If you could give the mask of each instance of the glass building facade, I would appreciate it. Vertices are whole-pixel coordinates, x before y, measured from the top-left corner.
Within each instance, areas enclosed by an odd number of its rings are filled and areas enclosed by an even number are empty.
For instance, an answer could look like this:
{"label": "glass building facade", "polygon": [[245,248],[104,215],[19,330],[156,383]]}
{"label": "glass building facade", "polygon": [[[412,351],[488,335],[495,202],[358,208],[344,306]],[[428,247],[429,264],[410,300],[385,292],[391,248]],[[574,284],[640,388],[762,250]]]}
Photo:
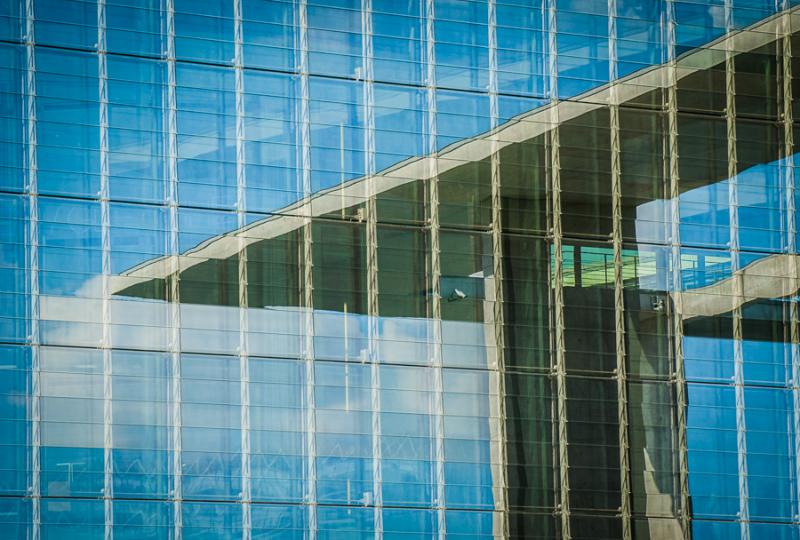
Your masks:
{"label": "glass building facade", "polygon": [[605,539],[800,539],[800,189],[800,160],[800,10],[781,0],[0,0],[0,538],[35,540],[88,539]]}

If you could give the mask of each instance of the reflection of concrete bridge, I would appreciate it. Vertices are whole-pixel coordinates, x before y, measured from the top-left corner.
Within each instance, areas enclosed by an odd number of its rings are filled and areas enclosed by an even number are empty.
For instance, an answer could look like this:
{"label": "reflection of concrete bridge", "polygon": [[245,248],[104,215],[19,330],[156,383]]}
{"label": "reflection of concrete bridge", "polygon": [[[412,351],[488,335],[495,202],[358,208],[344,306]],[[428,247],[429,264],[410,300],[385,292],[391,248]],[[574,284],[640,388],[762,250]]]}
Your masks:
{"label": "reflection of concrete bridge", "polygon": [[[144,280],[164,278],[179,268],[183,271],[207,260],[231,258],[248,245],[264,240],[276,238],[302,226],[307,218],[338,214],[345,209],[355,207],[401,186],[429,179],[433,171],[440,176],[463,165],[487,159],[494,153],[512,145],[545,139],[554,126],[564,126],[586,114],[605,107],[610,103],[635,104],[636,100],[658,89],[664,89],[686,78],[724,62],[726,49],[731,49],[737,54],[752,51],[776,41],[783,25],[791,29],[800,27],[800,11],[794,8],[755,25],[746,31],[721,38],[678,59],[675,73],[676,81],[671,81],[670,65],[655,66],[570,99],[538,108],[515,118],[490,132],[450,145],[434,155],[410,158],[373,176],[354,179],[339,186],[322,191],[277,211],[274,215],[233,231],[211,238],[183,254],[160,257],[112,277],[111,292],[117,294]],[[575,145],[584,145],[587,141],[571,141]],[[569,201],[562,196],[562,205],[569,205]]]}
{"label": "reflection of concrete bridge", "polygon": [[[800,286],[798,271],[800,267],[800,256],[792,254],[773,254],[757,260],[734,272],[731,276],[704,287],[672,293],[676,308],[682,314],[684,319],[690,319],[696,317],[710,317],[731,312],[735,309],[758,299],[784,298],[796,295]],[[741,282],[742,295],[736,295],[737,280]]]}

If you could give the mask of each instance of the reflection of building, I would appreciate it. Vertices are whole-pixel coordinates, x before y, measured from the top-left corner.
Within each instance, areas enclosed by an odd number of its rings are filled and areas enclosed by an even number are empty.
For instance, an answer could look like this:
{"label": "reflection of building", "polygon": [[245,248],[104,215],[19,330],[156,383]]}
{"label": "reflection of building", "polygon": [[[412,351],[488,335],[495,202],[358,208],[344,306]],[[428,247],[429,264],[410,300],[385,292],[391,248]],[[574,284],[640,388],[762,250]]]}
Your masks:
{"label": "reflection of building", "polygon": [[[789,9],[736,33],[736,28],[770,15],[730,1],[719,8],[724,24],[687,4],[667,2],[664,12],[617,1],[578,18],[579,4],[528,10],[500,0],[464,6],[429,0],[418,19],[374,0],[344,10],[313,2],[259,4],[267,19],[247,0],[192,15],[177,1],[132,11],[142,27],[159,22],[133,40],[121,30],[122,6],[100,0],[86,19],[64,28],[29,1],[16,20],[33,26],[36,43],[2,45],[19,69],[9,71],[9,110],[24,138],[19,149],[27,183],[4,182],[3,282],[9,315],[2,324],[8,463],[0,475],[0,528],[13,537],[235,537],[582,538],[795,537],[800,505],[797,288],[793,100],[797,14]],[[397,54],[386,33],[402,22],[427,33],[425,55]],[[449,41],[478,28],[484,35],[455,55]],[[509,53],[516,31],[543,49]],[[144,38],[163,31],[166,58]],[[575,26],[590,24],[598,36],[579,36]]]}

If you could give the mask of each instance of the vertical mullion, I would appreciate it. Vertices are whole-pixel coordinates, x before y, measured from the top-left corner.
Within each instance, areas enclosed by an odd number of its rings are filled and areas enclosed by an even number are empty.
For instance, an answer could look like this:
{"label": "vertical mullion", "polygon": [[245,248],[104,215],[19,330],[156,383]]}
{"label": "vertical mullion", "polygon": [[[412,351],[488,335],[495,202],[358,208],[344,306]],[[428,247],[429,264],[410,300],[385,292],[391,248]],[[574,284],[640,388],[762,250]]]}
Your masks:
{"label": "vertical mullion", "polygon": [[383,516],[381,422],[380,368],[378,349],[378,328],[379,306],[377,242],[377,207],[375,193],[375,158],[376,146],[375,139],[374,94],[372,0],[361,0],[363,84],[365,121],[364,135],[366,188],[366,248],[367,252],[368,334],[368,354],[370,366],[371,420],[371,431],[373,478],[373,500],[374,508],[373,523],[374,537],[380,540],[383,536]]}
{"label": "vertical mullion", "polygon": [[552,181],[553,231],[553,254],[554,260],[552,282],[554,305],[554,335],[555,355],[553,367],[553,374],[556,380],[560,499],[561,533],[564,540],[571,538],[570,521],[568,449],[567,434],[567,409],[564,328],[563,269],[563,243],[561,218],[559,130],[557,125],[558,119],[557,107],[553,107],[550,148],[550,157]]}
{"label": "vertical mullion", "polygon": [[303,230],[303,293],[305,343],[304,348],[306,415],[306,499],[308,514],[308,540],[315,540],[317,536],[318,522],[317,518],[316,463],[316,421],[315,398],[313,270],[313,241],[310,197],[312,192],[311,181],[310,111],[308,49],[307,0],[300,0],[298,7],[299,38],[300,112],[300,146],[301,180],[304,199],[308,203],[302,206],[305,210]]}
{"label": "vertical mullion", "polygon": [[[792,92],[792,51],[790,15],[782,15],[780,30],[781,32],[782,106],[781,116],[784,135],[783,164],[782,168],[786,190],[785,200],[786,208],[786,246],[789,257],[791,272],[788,278],[797,283],[798,277],[797,253],[795,210],[795,198],[796,188],[794,176],[794,154]],[[793,412],[792,422],[794,463],[789,473],[795,478],[792,493],[795,504],[794,514],[800,513],[800,338],[800,315],[798,311],[798,301],[794,298],[790,298],[789,305],[791,365],[791,378],[789,386],[792,392]],[[787,9],[785,1],[782,8]]]}
{"label": "vertical mullion", "polygon": [[554,321],[553,335],[554,353],[552,372],[556,382],[557,410],[556,409],[559,471],[559,504],[557,510],[561,519],[561,540],[569,540],[571,536],[569,490],[569,469],[567,427],[567,403],[565,357],[564,325],[563,274],[563,241],[561,215],[561,200],[558,93],[557,32],[557,12],[555,0],[549,0],[547,14],[550,97],[553,104],[550,110],[550,150],[549,157],[551,173],[552,207],[552,256],[554,260],[552,278]]}
{"label": "vertical mullion", "polygon": [[627,380],[625,336],[624,294],[622,244],[621,187],[620,166],[619,109],[616,93],[616,86],[611,88],[612,100],[610,107],[611,141],[613,228],[613,253],[615,300],[615,329],[616,363],[615,374],[617,385],[617,394],[620,464],[620,486],[622,529],[624,539],[629,540],[631,536],[631,488],[629,454],[629,427],[627,403]]}
{"label": "vertical mullion", "polygon": [[437,514],[437,536],[439,540],[446,540],[445,490],[444,413],[442,342],[441,299],[440,279],[441,275],[439,216],[437,136],[436,73],[435,38],[435,0],[425,0],[426,41],[426,60],[427,74],[426,81],[428,148],[428,192],[430,243],[431,247],[430,258],[431,313],[432,335],[433,406],[434,422],[434,456],[435,468],[434,475],[435,487],[434,504]]}
{"label": "vertical mullion", "polygon": [[[509,530],[509,515],[506,443],[505,377],[502,258],[502,239],[499,141],[496,134],[492,133],[490,162],[491,178],[491,203],[492,207],[491,222],[492,256],[493,263],[492,276],[493,291],[492,322],[494,338],[496,379],[494,387],[494,396],[490,396],[490,422],[493,488],[495,510],[501,513],[498,519],[493,520],[495,537],[508,538]],[[495,130],[499,123],[499,117],[497,49],[496,0],[488,0],[487,6],[488,10],[489,99],[491,129]]]}
{"label": "vertical mullion", "polygon": [[110,291],[109,286],[111,270],[110,238],[109,175],[108,106],[107,58],[106,53],[106,9],[105,0],[97,0],[97,28],[99,112],[100,201],[102,254],[101,258],[102,274],[102,308],[102,340],[101,344],[103,360],[103,438],[104,487],[103,491],[104,511],[104,540],[111,540],[113,536],[113,469],[112,450],[113,446],[112,429],[112,383],[110,313]]}
{"label": "vertical mullion", "polygon": [[26,158],[28,205],[27,228],[29,289],[30,307],[30,334],[28,339],[31,347],[31,387],[30,391],[31,453],[31,477],[30,494],[32,501],[32,513],[31,534],[32,540],[40,540],[41,506],[41,463],[40,459],[41,437],[40,369],[39,300],[38,204],[37,122],[36,105],[36,72],[34,30],[34,0],[25,0],[25,41],[26,67],[25,93],[27,111],[26,132]]}
{"label": "vertical mullion", "polygon": [[182,540],[182,424],[181,403],[182,399],[181,378],[181,315],[179,287],[180,275],[178,180],[176,65],[175,44],[175,11],[174,0],[166,0],[166,24],[167,36],[166,51],[168,83],[167,88],[167,171],[169,218],[169,256],[171,262],[168,279],[171,323],[170,353],[171,359],[171,376],[172,468],[173,528],[173,540]]}
{"label": "vertical mullion", "polygon": [[612,231],[614,276],[616,375],[617,390],[619,451],[620,455],[620,510],[622,525],[622,539],[628,540],[632,539],[631,524],[631,487],[629,453],[629,426],[627,402],[627,379],[625,337],[624,294],[622,244],[622,219],[621,152],[618,83],[616,81],[618,77],[616,8],[616,0],[608,0],[609,59],[610,101],[609,105],[610,117],[612,203]]}
{"label": "vertical mullion", "polygon": [[561,530],[563,539],[571,539],[570,522],[568,447],[567,436],[567,409],[564,328],[563,269],[563,243],[561,218],[559,130],[557,125],[558,119],[558,111],[554,106],[552,118],[550,157],[552,182],[553,230],[553,255],[554,259],[553,272],[554,335],[555,355],[553,367],[553,374],[556,380],[559,466]]}
{"label": "vertical mullion", "polygon": [[241,500],[242,504],[242,540],[250,540],[252,534],[251,511],[251,459],[249,379],[248,310],[248,301],[247,288],[248,284],[246,242],[243,231],[247,223],[246,216],[246,193],[244,95],[243,32],[242,0],[233,0],[234,24],[234,59],[236,123],[235,128],[237,215],[237,225],[240,232],[237,236],[238,242],[238,291],[239,313],[239,344],[238,349],[240,369],[240,429],[242,480]]}
{"label": "vertical mullion", "polygon": [[674,0],[670,0],[666,3],[667,31],[668,75],[666,92],[668,140],[668,167],[670,198],[671,246],[670,244],[673,300],[673,337],[674,369],[672,380],[675,386],[679,481],[679,516],[683,539],[691,538],[688,468],[687,428],[686,419],[687,397],[684,362],[683,335],[683,317],[680,230],[680,187],[678,141],[677,74],[676,49],[676,26]]}
{"label": "vertical mullion", "polygon": [[[734,301],[733,316],[734,389],[735,393],[739,502],[738,518],[742,540],[749,540],[749,497],[747,479],[748,474],[746,434],[742,332],[743,277],[740,271],[737,162],[737,142],[735,88],[735,70],[733,42],[731,38],[726,39],[725,57],[726,105],[725,111],[726,125],[729,222],[731,269]],[[729,37],[733,29],[733,9],[732,0],[725,0],[724,8],[726,33]]]}

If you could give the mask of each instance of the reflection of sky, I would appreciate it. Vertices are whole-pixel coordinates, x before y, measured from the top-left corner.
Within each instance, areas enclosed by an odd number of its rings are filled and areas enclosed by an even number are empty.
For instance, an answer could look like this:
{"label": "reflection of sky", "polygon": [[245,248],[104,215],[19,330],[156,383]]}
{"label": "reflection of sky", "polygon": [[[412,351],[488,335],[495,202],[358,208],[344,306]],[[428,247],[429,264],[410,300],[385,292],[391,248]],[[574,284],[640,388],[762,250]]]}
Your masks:
{"label": "reflection of sky", "polygon": [[[682,268],[682,286],[684,290],[707,286],[731,277],[730,234],[730,180],[724,180],[684,192],[679,196],[680,233]],[[739,231],[740,267],[744,267],[773,253],[786,252],[786,190],[781,175],[785,169],[783,161],[779,160],[766,164],[760,164],[739,173],[735,179]],[[666,243],[669,234],[670,200],[657,199],[640,205],[637,209],[636,225],[637,239],[641,242]]]}
{"label": "reflection of sky", "polygon": [[[379,403],[371,393],[371,364],[365,363],[368,338],[367,316],[333,312],[314,313],[315,380],[318,492],[321,502],[362,504],[372,498],[372,411],[381,410],[382,460],[385,504],[431,505],[434,490],[433,415],[430,320],[379,317],[377,342],[382,382]],[[239,361],[237,355],[240,340],[238,307],[181,305],[184,492],[188,497],[234,498],[239,487]],[[114,453],[118,469],[145,470],[132,477],[120,475],[118,491],[163,488],[167,475],[169,354],[137,351],[168,350],[170,333],[164,302],[112,298],[110,327],[115,359],[135,370],[114,368]],[[303,363],[277,359],[303,357],[305,313],[300,309],[267,307],[248,309],[252,428],[253,477],[269,476],[266,498],[301,498],[304,461],[301,457]],[[496,374],[485,370],[494,367],[494,349],[485,343],[486,329],[482,323],[443,322],[445,480],[449,508],[490,509],[493,505],[493,454],[492,433],[497,433],[496,404]],[[47,349],[43,361],[43,445],[50,448],[46,464],[54,469],[53,488],[69,494],[91,494],[102,487],[103,395],[102,355],[96,350]],[[95,346],[102,337],[99,300],[62,296],[41,297],[41,338],[48,345]],[[72,481],[56,462],[76,464]],[[192,351],[222,355],[205,357]]]}
{"label": "reflection of sky", "polygon": [[[310,57],[310,144],[314,192],[365,174],[366,120],[364,109],[362,42],[359,11],[313,4],[308,7]],[[427,151],[427,102],[425,92],[425,24],[423,4],[415,0],[402,5],[377,6],[373,16],[373,67],[377,81],[374,86],[375,159],[378,170]],[[177,64],[178,144],[181,203],[232,210],[236,203],[234,75],[230,68],[181,62]],[[166,70],[162,62],[112,55],[108,57],[109,88],[111,196],[154,202],[163,201],[164,144],[163,91]],[[244,70],[244,128],[248,210],[270,213],[302,197],[298,153],[299,87],[297,75],[248,70]],[[435,93],[437,149],[490,129],[488,11],[484,4],[436,0],[434,27],[437,89]],[[496,8],[498,123],[549,101],[548,60],[546,3],[536,1],[526,5],[502,2]],[[565,100],[609,81],[609,23],[606,5],[560,0],[556,5],[558,97]],[[664,33],[660,26],[667,3],[653,1],[617,0],[616,11],[618,77],[665,61]],[[263,5],[258,17],[245,5],[245,64],[257,67],[282,65],[288,72],[295,68],[291,4]],[[229,19],[223,27],[194,27],[198,20],[179,12],[177,20],[188,17],[177,37],[178,58],[228,64],[233,44]],[[682,2],[674,5],[678,53],[704,44],[724,33],[724,6]],[[63,91],[64,54],[41,53],[38,86],[42,104],[49,102],[48,89]],[[774,2],[732,1],[732,22],[738,29],[774,12]],[[63,121],[68,113],[97,117],[97,104],[80,94],[81,103],[67,108],[56,103],[51,115],[42,114],[39,121]],[[65,161],[76,161],[41,142],[40,168],[46,184],[49,169],[62,170]],[[110,26],[111,50],[144,47]],[[285,21],[284,35],[263,35],[271,26],[254,22],[264,15]],[[52,122],[42,136],[70,139],[77,136]],[[93,73],[91,56],[69,58],[82,72]],[[87,167],[76,167],[74,176],[96,172],[96,162]],[[96,142],[96,133],[84,130],[76,135]],[[157,39],[163,29],[157,24],[147,39]],[[144,26],[158,22],[139,18]],[[287,48],[274,45],[288,39]],[[190,38],[183,31],[198,32]]]}

